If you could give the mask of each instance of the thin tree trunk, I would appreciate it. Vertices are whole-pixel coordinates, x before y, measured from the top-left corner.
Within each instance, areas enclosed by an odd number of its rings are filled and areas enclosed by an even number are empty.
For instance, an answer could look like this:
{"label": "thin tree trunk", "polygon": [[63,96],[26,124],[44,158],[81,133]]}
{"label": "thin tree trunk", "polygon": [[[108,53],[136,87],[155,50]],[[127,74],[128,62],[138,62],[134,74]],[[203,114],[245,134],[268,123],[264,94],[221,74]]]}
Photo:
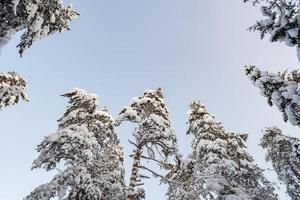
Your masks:
{"label": "thin tree trunk", "polygon": [[76,195],[76,200],[80,200],[80,191],[78,191]]}
{"label": "thin tree trunk", "polygon": [[136,200],[136,192],[135,190],[136,184],[138,180],[138,172],[139,168],[138,167],[140,163],[142,151],[142,148],[139,146],[137,146],[134,157],[134,161],[133,162],[131,176],[130,175],[129,191],[127,196],[127,200]]}

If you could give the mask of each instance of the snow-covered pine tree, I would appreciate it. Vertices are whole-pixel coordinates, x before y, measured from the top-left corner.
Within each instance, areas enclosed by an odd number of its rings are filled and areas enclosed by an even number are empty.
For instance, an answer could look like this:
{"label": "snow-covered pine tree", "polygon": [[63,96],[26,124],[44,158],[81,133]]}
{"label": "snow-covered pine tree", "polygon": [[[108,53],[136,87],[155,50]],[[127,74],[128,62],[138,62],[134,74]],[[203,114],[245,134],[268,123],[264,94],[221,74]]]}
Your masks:
{"label": "snow-covered pine tree", "polygon": [[25,30],[21,38],[21,42],[18,46],[20,55],[28,48],[37,40],[42,38],[64,30],[69,29],[68,23],[76,17],[79,14],[70,7],[72,6],[64,6],[61,0],[1,0],[0,5],[0,50],[11,39],[14,34],[22,30]]}
{"label": "snow-covered pine tree", "polygon": [[[135,146],[135,149],[132,156],[133,158],[133,162],[128,191],[127,200],[136,200],[144,198],[144,193],[143,189],[137,187],[143,184],[141,180],[144,176],[139,173],[139,170],[145,170],[151,173],[155,176],[164,179],[164,177],[141,163],[141,160],[153,161],[159,164],[160,167],[167,168],[170,164],[168,160],[169,156],[177,154],[177,141],[176,136],[170,122],[169,113],[164,101],[163,93],[159,87],[157,90],[146,90],[142,96],[133,98],[130,102],[129,106],[126,106],[121,112],[118,121],[118,125],[124,121],[129,121],[137,124],[137,127],[133,135],[135,140],[129,142]],[[146,154],[142,153],[146,150]]]}
{"label": "snow-covered pine tree", "polygon": [[267,150],[266,156],[266,160],[271,162],[275,171],[277,174],[279,180],[283,182],[286,186],[287,190],[287,194],[291,197],[292,200],[300,200],[300,175],[299,144],[299,140],[300,139],[284,135],[283,135],[281,130],[275,127],[266,128],[263,132],[264,134],[261,140],[261,146]]}
{"label": "snow-covered pine tree", "polygon": [[300,78],[300,74],[298,70],[295,70],[289,73],[285,72],[276,74],[265,71],[261,71],[261,70],[254,66],[246,66],[245,69],[246,74],[255,86],[258,87],[262,95],[268,99],[268,103],[271,107],[274,104],[279,109],[283,116],[283,121],[289,121],[292,125],[296,126],[300,126],[300,92],[299,88]]}
{"label": "snow-covered pine tree", "polygon": [[212,200],[274,200],[278,199],[271,184],[264,176],[262,170],[253,163],[253,158],[247,153],[245,143],[247,139],[247,135],[228,132],[222,127],[221,123],[215,121],[214,117],[206,110],[205,106],[198,101],[193,101],[189,107],[188,116],[188,120],[189,128],[187,133],[194,136],[192,143],[192,152],[187,159],[183,160],[180,168],[176,171],[170,172],[168,176],[173,180],[182,184],[179,185],[173,184],[172,183],[167,194],[170,200],[186,200],[184,199],[197,200],[203,199]]}
{"label": "snow-covered pine tree", "polygon": [[38,158],[33,162],[33,169],[38,168],[42,168],[48,170],[58,169],[58,165],[64,164],[64,169],[60,171],[50,182],[39,186],[24,199],[27,200],[48,200],[56,197],[67,200],[122,200],[126,199],[126,188],[124,182],[124,174],[123,161],[124,157],[123,148],[120,144],[114,129],[114,120],[106,108],[99,110],[97,108],[97,96],[80,89],[75,88],[62,96],[69,97],[69,106],[61,119],[59,119],[58,130],[45,138],[37,147],[39,154]]}
{"label": "snow-covered pine tree", "polygon": [[25,80],[19,75],[15,72],[7,72],[9,73],[0,74],[0,109],[4,107],[16,104],[21,100],[23,100],[28,101],[28,97],[26,93],[26,86],[27,84]]}
{"label": "snow-covered pine tree", "polygon": [[284,42],[288,46],[295,47],[296,45],[298,58],[299,62],[300,60],[300,18],[299,1],[297,0],[242,0],[245,2],[252,2],[253,6],[261,5],[261,10],[262,14],[265,18],[257,22],[253,26],[248,29],[251,31],[256,31],[260,32],[261,38],[264,38],[267,34],[270,35],[270,42]]}

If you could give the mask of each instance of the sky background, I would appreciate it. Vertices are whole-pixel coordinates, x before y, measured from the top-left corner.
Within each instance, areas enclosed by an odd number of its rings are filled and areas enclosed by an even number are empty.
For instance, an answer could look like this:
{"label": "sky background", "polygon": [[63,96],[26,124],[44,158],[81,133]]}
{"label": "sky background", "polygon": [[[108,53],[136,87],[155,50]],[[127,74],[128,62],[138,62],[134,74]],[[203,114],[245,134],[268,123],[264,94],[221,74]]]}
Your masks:
{"label": "sky background", "polygon": [[[173,125],[177,132],[181,151],[185,155],[189,154],[191,137],[186,135],[186,112],[189,104],[193,99],[201,100],[223,125],[229,131],[248,133],[249,137],[247,144],[249,151],[254,157],[257,164],[264,168],[271,167],[264,160],[265,151],[258,146],[262,128],[277,125],[285,134],[299,136],[299,129],[283,121],[278,109],[269,107],[266,100],[244,75],[243,66],[247,64],[253,64],[263,69],[275,72],[299,67],[295,49],[281,44],[269,43],[268,39],[260,40],[258,33],[250,33],[245,29],[260,18],[259,9],[243,3],[242,0],[229,1],[211,0],[206,1],[192,0],[99,0],[95,1],[71,1],[82,16],[71,23],[71,30],[37,42],[20,58],[15,47],[19,41],[20,33],[2,50],[0,57],[1,72],[16,70],[28,81],[28,91],[30,102],[3,109],[0,113],[1,129],[0,152],[1,163],[0,168],[0,198],[7,200],[18,200],[24,197],[37,186],[50,180],[54,173],[41,170],[30,171],[32,160],[38,157],[35,148],[43,138],[57,129],[56,120],[60,118],[67,106],[67,100],[59,95],[74,87],[78,87],[99,95],[99,107],[107,105],[115,117],[131,98],[142,94],[145,89],[152,89],[162,86],[165,94],[166,102],[170,111]],[[166,187],[159,185],[157,178],[146,182],[146,200],[165,199]],[[125,147],[127,157],[133,148],[127,143],[132,136],[133,126],[126,125],[116,129]],[[125,163],[128,173],[132,162],[128,159]],[[289,199],[282,190],[278,192],[284,200]],[[267,171],[267,176],[274,181],[274,173]]]}

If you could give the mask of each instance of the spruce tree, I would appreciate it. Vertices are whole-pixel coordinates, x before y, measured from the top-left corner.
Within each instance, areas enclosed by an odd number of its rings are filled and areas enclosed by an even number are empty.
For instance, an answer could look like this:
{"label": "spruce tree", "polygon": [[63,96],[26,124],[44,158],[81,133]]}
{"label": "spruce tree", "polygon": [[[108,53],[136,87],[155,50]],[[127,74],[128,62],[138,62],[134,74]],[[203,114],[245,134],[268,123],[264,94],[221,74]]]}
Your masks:
{"label": "spruce tree", "polygon": [[296,126],[300,126],[300,90],[299,92],[300,75],[299,71],[295,70],[289,73],[285,72],[276,74],[265,71],[261,71],[261,70],[254,66],[246,66],[245,69],[246,74],[255,86],[259,88],[261,94],[266,97],[270,106],[275,105],[279,109],[283,116],[283,121],[289,121],[292,125]]}
{"label": "spruce tree", "polygon": [[[43,168],[47,170],[59,169],[59,173],[49,182],[39,186],[24,199],[26,200],[48,200],[57,197],[60,199],[77,200],[121,200],[126,198],[124,179],[124,170],[123,165],[124,155],[123,148],[120,144],[114,129],[114,120],[106,108],[98,111],[97,102],[97,96],[86,92],[80,89],[74,89],[63,95],[69,98],[69,105],[62,118],[58,120],[58,130],[48,136],[38,145],[37,149],[40,154],[33,164],[32,169],[39,168]],[[57,166],[64,163],[65,168],[61,170]]]}
{"label": "spruce tree", "polygon": [[245,143],[247,139],[247,135],[227,132],[219,122],[215,121],[214,117],[206,110],[205,106],[198,101],[193,101],[190,106],[188,113],[188,120],[189,128],[187,133],[194,136],[192,143],[192,153],[180,163],[181,167],[176,170],[172,171],[168,174],[169,178],[181,184],[171,184],[167,194],[170,200],[181,200],[185,199],[198,200],[202,199],[229,200],[276,200],[278,196],[274,193],[274,189],[268,180],[264,177],[263,172],[258,166],[253,163],[253,159],[251,155],[247,153]]}
{"label": "spruce tree", "polygon": [[245,2],[252,2],[252,5],[255,6],[260,5],[262,14],[264,17],[264,19],[260,20],[255,24],[248,29],[251,31],[256,31],[260,32],[261,39],[262,38],[269,34],[271,42],[284,42],[288,46],[295,47],[296,45],[298,58],[300,60],[300,27],[299,0],[242,0]]}
{"label": "spruce tree", "polygon": [[51,35],[57,32],[61,32],[69,29],[68,23],[76,17],[79,14],[71,8],[71,6],[64,6],[61,0],[1,0],[0,5],[0,50],[6,44],[7,44],[14,34],[20,31],[25,31],[21,37],[21,41],[18,46],[20,55],[28,48],[37,40]]}
{"label": "spruce tree", "polygon": [[263,132],[264,134],[261,140],[261,146],[267,150],[266,156],[266,160],[271,162],[274,169],[277,174],[279,180],[283,182],[286,185],[287,193],[291,198],[293,200],[300,200],[300,171],[299,148],[299,140],[300,139],[284,135],[283,135],[281,130],[275,127],[266,128]]}
{"label": "spruce tree", "polygon": [[28,97],[26,93],[26,86],[27,84],[25,80],[19,75],[15,72],[9,72],[4,74],[0,74],[0,109],[4,107],[16,104],[21,100],[23,100],[28,101]]}
{"label": "spruce tree", "polygon": [[170,122],[169,113],[164,101],[163,93],[160,88],[156,90],[146,90],[142,96],[133,98],[130,102],[129,106],[126,106],[121,112],[117,123],[121,123],[124,121],[129,121],[138,125],[133,135],[135,140],[129,142],[134,145],[135,148],[132,156],[133,160],[132,170],[129,183],[127,199],[130,200],[136,200],[144,198],[145,196],[143,189],[137,187],[144,184],[140,180],[146,176],[140,174],[139,170],[144,170],[150,172],[155,176],[167,181],[163,176],[141,163],[141,160],[153,161],[163,168],[167,168],[170,164],[168,160],[169,157],[177,154],[177,141],[176,136]]}

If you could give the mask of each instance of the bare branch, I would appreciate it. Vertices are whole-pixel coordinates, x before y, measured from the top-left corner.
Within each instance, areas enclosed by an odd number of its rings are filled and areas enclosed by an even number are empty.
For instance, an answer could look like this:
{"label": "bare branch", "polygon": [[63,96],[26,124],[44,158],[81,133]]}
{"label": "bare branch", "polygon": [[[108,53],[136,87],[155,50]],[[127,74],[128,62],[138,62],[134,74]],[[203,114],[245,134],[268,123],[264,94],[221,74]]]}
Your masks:
{"label": "bare branch", "polygon": [[140,165],[136,167],[138,167],[138,168],[146,170],[153,174],[155,176],[159,177],[165,181],[169,183],[177,184],[179,185],[181,184],[175,181],[171,180],[170,180],[166,178],[162,175],[157,173],[150,169],[144,166]]}

